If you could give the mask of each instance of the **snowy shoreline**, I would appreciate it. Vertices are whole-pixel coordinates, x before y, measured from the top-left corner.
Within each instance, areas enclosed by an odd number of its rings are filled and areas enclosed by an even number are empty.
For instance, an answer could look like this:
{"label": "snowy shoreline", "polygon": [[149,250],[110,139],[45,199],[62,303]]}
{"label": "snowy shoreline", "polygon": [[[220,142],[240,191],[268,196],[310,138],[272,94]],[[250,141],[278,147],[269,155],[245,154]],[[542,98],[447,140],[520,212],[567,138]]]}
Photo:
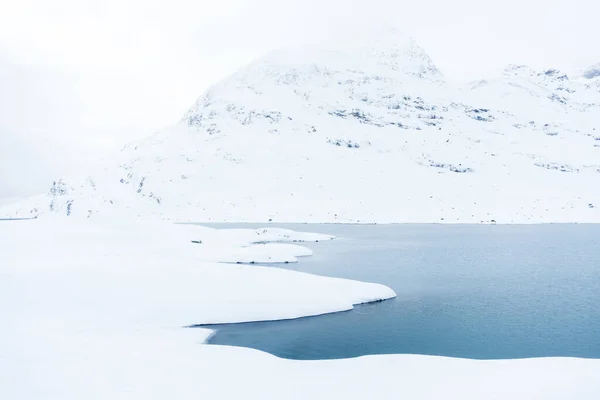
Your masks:
{"label": "snowy shoreline", "polygon": [[230,264],[234,262],[292,260],[306,253],[301,245],[279,242],[326,240],[331,236],[300,233],[279,229],[215,229],[186,224],[66,221],[61,218],[0,223],[0,300],[6,328],[0,331],[0,382],[0,397],[14,399],[49,399],[112,398],[182,399],[203,397],[236,398],[243,394],[247,398],[334,398],[357,399],[366,397],[427,399],[455,397],[466,399],[495,398],[502,399],[561,398],[596,399],[600,389],[600,360],[559,358],[486,361],[412,355],[367,356],[344,360],[300,361],[283,359],[252,349],[204,344],[213,331],[207,328],[183,329],[188,324],[215,324],[290,319],[353,309],[353,305],[393,297],[395,293],[383,285],[318,276],[259,265]]}
{"label": "snowy shoreline", "polygon": [[454,225],[469,226],[492,225],[499,225],[504,226],[508,225],[512,226],[549,225],[598,225],[600,222],[525,222],[521,223],[503,222],[484,222],[480,223],[466,222],[376,222],[303,222],[281,221],[271,221],[267,222],[255,221],[228,221],[223,221],[184,222],[173,222],[174,224],[183,225],[196,225],[205,226],[228,225],[236,226],[251,225],[271,226],[290,225],[288,226],[319,225],[359,225],[379,225],[383,226],[390,225],[429,225],[450,226]]}

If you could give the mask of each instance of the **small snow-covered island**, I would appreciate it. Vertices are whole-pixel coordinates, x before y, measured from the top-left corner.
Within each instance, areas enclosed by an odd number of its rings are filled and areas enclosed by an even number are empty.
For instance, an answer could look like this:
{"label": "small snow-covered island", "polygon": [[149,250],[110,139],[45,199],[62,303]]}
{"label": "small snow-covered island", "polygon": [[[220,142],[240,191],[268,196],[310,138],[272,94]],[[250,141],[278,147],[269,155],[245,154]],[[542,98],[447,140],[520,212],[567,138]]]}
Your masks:
{"label": "small snow-covered island", "polygon": [[[0,398],[5,399],[402,399],[600,399],[600,343],[593,333],[572,346],[591,356],[521,357],[500,359],[448,357],[434,350],[427,354],[367,354],[352,358],[306,361],[282,358],[256,349],[207,344],[215,329],[203,325],[289,320],[341,312],[351,315],[358,305],[375,302],[403,304],[438,295],[436,291],[415,290],[408,295],[377,279],[370,282],[309,273],[303,268],[330,243],[347,241],[346,248],[360,248],[361,242],[326,233],[308,233],[321,224],[436,224],[434,228],[521,225],[600,222],[600,63],[576,74],[511,65],[498,77],[461,84],[448,81],[422,48],[404,34],[387,30],[359,41],[321,48],[291,48],[271,52],[208,89],[177,123],[125,148],[97,169],[55,179],[45,194],[0,208],[0,229],[0,309],[4,324],[0,334]],[[394,238],[416,249],[415,263],[432,250],[437,239],[411,246],[411,235]],[[583,272],[582,290],[599,281],[599,271],[591,266]],[[481,256],[479,268],[491,280],[502,281],[490,268],[494,260]],[[216,228],[209,223],[251,223],[263,226]],[[556,248],[550,256],[570,266],[569,255]],[[594,315],[564,322],[594,326]],[[489,241],[501,247],[505,237],[493,230]],[[452,265],[452,255],[443,253],[435,263]],[[282,223],[309,223],[292,230],[280,227]],[[586,308],[598,309],[595,298],[586,297]],[[486,328],[501,331],[505,326],[492,320]],[[409,267],[381,259],[399,272]],[[457,277],[455,281],[475,279],[469,274]],[[597,249],[592,240],[584,246],[590,251]],[[521,283],[539,278],[517,276]],[[579,281],[572,269],[567,281]],[[458,239],[455,249],[472,239]],[[582,264],[596,264],[590,255]],[[510,331],[500,339],[511,341]],[[535,245],[547,243],[544,235]],[[456,284],[452,279],[439,286]]]}

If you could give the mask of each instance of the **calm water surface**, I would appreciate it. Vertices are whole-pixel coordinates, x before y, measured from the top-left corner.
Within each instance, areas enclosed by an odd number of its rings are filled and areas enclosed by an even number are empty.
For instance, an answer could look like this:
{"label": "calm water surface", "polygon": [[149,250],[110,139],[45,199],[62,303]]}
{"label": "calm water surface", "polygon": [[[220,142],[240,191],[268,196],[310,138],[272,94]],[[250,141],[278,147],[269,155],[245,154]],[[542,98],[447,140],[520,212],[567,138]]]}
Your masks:
{"label": "calm water surface", "polygon": [[[301,259],[300,263],[274,266],[322,275],[382,283],[394,289],[399,296],[395,299],[375,304],[356,306],[353,311],[295,320],[210,326],[217,331],[209,343],[257,348],[281,357],[296,359],[320,359],[343,358],[372,354],[405,353],[486,359],[562,356],[600,358],[600,225],[375,225],[276,224],[279,227],[337,235],[337,240],[306,245],[315,251],[315,256]],[[265,225],[225,224],[216,227],[261,227]]]}

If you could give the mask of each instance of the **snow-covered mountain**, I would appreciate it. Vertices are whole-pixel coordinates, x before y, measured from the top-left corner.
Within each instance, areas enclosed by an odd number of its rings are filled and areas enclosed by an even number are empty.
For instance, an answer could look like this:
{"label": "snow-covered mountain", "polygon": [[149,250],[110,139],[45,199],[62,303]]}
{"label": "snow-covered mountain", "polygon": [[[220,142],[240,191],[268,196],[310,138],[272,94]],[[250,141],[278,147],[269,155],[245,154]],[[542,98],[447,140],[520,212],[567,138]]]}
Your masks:
{"label": "snow-covered mountain", "polygon": [[45,195],[5,208],[4,214],[21,217],[52,214],[94,218],[126,215],[200,221],[439,222],[600,222],[600,64],[572,77],[554,68],[538,72],[524,66],[509,66],[500,78],[459,85],[447,82],[427,54],[408,37],[389,32],[381,36],[322,49],[291,49],[272,52],[209,89],[176,124],[140,142],[128,145],[103,169],[75,178],[57,180]]}

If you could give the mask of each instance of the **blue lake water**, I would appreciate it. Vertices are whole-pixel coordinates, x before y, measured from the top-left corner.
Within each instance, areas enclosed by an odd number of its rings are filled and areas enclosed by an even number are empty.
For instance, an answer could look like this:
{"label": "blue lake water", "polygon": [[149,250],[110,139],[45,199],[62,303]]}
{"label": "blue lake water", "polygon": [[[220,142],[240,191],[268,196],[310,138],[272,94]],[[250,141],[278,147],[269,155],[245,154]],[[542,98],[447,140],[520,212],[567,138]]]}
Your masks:
{"label": "blue lake water", "polygon": [[[315,251],[315,256],[301,259],[300,263],[272,266],[323,275],[381,283],[394,289],[399,297],[388,301],[355,307],[353,311],[295,320],[210,326],[217,331],[208,343],[251,347],[290,359],[323,359],[344,358],[372,354],[402,353],[436,355],[480,359],[493,359],[559,356],[600,358],[600,225],[353,225],[277,224],[278,227],[337,235],[337,240],[306,245]],[[226,224],[219,227],[264,227],[256,224]]]}

